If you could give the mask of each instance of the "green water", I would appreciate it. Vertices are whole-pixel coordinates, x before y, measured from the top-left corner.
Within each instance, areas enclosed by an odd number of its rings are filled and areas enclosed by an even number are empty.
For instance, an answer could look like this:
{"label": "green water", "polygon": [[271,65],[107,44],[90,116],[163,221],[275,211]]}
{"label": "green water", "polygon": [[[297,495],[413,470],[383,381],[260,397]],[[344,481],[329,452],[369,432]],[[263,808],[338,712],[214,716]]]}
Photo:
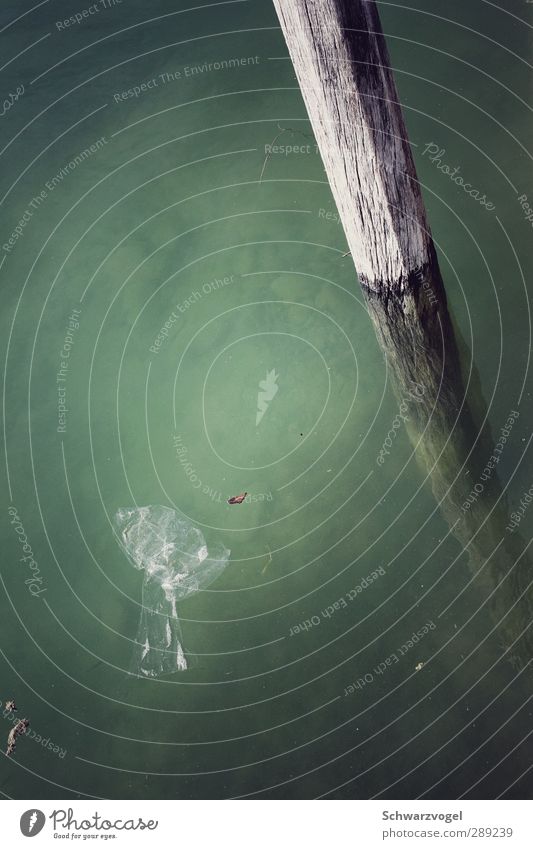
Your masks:
{"label": "green water", "polygon": [[[334,798],[497,797],[530,796],[531,669],[513,669],[458,543],[441,516],[402,427],[382,467],[375,462],[398,410],[347,248],[273,8],[267,1],[223,3],[183,12],[168,0],[125,0],[68,26],[56,26],[74,12],[67,2],[44,3],[12,24],[31,4],[10,1],[2,6],[3,94],[25,89],[2,118],[2,260],[5,453],[3,460],[1,699],[14,697],[38,738],[20,739],[13,759],[1,761],[0,790],[5,798]],[[529,36],[525,3],[435,2],[429,15],[420,0],[408,7],[379,4],[454,318],[473,356],[494,434],[513,410],[520,412],[497,470],[513,510],[533,481],[530,447],[531,394],[529,281],[531,228],[516,196],[532,193],[528,150]],[[127,677],[140,611],[142,579],[119,549],[111,524],[118,507],[172,505],[231,550],[231,563],[216,584],[178,607],[185,643],[198,661],[190,671],[157,681]],[[456,186],[423,152],[429,142],[497,207],[490,212]],[[259,385],[273,369],[278,389],[256,425]],[[32,574],[15,529],[22,527],[36,565]],[[277,135],[277,145],[299,145],[298,152],[264,154]],[[234,507],[225,500],[245,490],[255,499]],[[402,653],[401,647],[428,623],[427,632]],[[527,539],[533,507],[520,524]]]}

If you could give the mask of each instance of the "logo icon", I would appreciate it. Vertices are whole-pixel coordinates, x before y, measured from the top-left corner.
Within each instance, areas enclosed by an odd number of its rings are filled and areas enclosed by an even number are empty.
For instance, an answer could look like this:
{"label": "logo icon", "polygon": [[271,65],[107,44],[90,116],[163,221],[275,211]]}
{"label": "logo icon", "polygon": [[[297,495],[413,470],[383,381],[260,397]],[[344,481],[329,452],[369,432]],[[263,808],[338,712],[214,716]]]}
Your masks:
{"label": "logo icon", "polygon": [[31,809],[23,813],[20,819],[20,828],[23,835],[27,837],[33,837],[40,833],[44,826],[46,821],[45,813],[37,809]]}
{"label": "logo icon", "polygon": [[276,382],[279,376],[276,373],[274,368],[270,371],[268,371],[264,380],[259,381],[259,390],[257,400],[256,427],[258,425],[266,412],[269,404],[275,396],[279,388]]}

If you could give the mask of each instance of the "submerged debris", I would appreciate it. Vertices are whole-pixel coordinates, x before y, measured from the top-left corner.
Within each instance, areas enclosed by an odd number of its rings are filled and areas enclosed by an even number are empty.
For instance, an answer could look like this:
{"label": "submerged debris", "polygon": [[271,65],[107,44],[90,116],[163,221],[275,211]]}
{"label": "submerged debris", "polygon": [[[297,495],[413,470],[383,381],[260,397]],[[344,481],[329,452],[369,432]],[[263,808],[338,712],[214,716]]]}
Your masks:
{"label": "submerged debris", "polygon": [[272,555],[270,547],[266,544],[265,549],[267,553],[266,561],[261,571],[261,574],[264,574],[272,561]]}
{"label": "submerged debris", "polygon": [[15,751],[16,745],[16,740],[19,735],[25,733],[30,724],[28,719],[19,720],[10,732],[8,736],[7,743],[6,755],[9,756]]}

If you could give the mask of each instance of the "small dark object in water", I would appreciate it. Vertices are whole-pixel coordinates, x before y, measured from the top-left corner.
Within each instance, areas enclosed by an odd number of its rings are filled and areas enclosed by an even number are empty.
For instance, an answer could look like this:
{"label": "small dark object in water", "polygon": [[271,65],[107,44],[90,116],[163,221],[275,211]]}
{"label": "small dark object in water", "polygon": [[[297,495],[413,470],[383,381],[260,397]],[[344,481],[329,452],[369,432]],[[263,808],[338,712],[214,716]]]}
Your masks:
{"label": "small dark object in water", "polygon": [[300,433],[300,436],[303,436],[303,433]]}
{"label": "small dark object in water", "polygon": [[23,719],[16,723],[16,724],[10,732],[8,736],[7,744],[6,755],[9,756],[15,751],[16,745],[16,739],[19,734],[24,734],[29,726],[29,720]]}
{"label": "small dark object in water", "polygon": [[229,498],[227,501],[228,504],[241,504],[244,500],[248,493],[244,491],[244,493],[234,497]]}

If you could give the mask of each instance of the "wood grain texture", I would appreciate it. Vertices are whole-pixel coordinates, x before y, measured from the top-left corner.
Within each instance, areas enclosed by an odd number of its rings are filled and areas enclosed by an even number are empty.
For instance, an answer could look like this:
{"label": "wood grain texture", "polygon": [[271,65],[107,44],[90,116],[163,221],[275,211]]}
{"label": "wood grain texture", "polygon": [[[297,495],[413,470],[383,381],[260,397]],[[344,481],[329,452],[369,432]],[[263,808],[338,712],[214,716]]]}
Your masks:
{"label": "wood grain texture", "polygon": [[273,0],[280,21],[358,274],[362,285],[379,293],[385,286],[401,298],[414,273],[434,262],[431,237],[394,79],[375,4],[361,0]]}

